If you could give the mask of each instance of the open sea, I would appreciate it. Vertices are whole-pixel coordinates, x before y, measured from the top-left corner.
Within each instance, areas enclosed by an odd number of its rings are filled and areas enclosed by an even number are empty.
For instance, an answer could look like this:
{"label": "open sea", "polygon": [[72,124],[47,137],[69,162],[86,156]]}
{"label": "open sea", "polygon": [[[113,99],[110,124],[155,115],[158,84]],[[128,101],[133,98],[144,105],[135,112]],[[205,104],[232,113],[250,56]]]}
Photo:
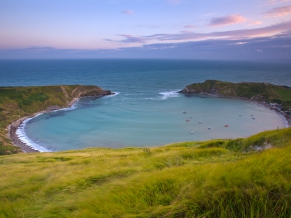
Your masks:
{"label": "open sea", "polygon": [[[267,82],[279,85],[286,85],[291,86],[291,62],[284,61],[280,62],[265,61],[259,62],[233,61],[169,60],[117,60],[106,59],[102,60],[0,60],[0,86],[30,86],[72,84],[96,85],[112,91],[116,94],[97,99],[87,98],[82,99],[70,108],[40,115],[25,121],[17,133],[21,139],[31,146],[41,151],[53,151],[99,147],[119,148],[124,147],[158,146],[176,142],[203,140],[219,138],[229,138],[246,137],[265,130],[285,127],[285,122],[282,116],[274,111],[252,102],[241,100],[209,97],[200,95],[186,96],[176,93],[189,84],[212,79],[234,82]],[[223,127],[226,123],[229,127]]]}

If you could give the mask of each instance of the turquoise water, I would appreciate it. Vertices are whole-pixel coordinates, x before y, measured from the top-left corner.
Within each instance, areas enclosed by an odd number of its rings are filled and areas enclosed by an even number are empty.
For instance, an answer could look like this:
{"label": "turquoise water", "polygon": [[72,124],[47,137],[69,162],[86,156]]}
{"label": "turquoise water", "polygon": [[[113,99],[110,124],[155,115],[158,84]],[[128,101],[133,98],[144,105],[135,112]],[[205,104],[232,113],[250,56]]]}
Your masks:
{"label": "turquoise water", "polygon": [[[147,60],[45,60],[41,61],[0,61],[0,86],[64,84],[94,84],[117,93],[115,95],[97,99],[86,98],[81,100],[69,109],[40,115],[26,122],[18,132],[22,139],[32,146],[44,151],[52,151],[84,148],[89,147],[107,147],[116,148],[132,146],[151,146],[162,145],[174,142],[185,141],[203,140],[215,138],[230,138],[245,137],[264,130],[285,127],[284,121],[280,115],[269,109],[254,103],[247,101],[233,99],[215,98],[196,95],[189,97],[177,93],[177,91],[194,82],[201,82],[207,79],[217,79],[235,82],[250,81],[270,82],[275,84],[286,85],[291,85],[291,64],[286,62],[274,63],[253,62],[199,61]],[[226,123],[230,127],[223,127]]]}
{"label": "turquoise water", "polygon": [[[179,94],[173,96],[158,95],[153,98],[139,99],[127,98],[129,96],[121,93],[113,97],[94,100],[86,99],[75,105],[76,109],[69,111],[63,111],[40,115],[26,124],[25,131],[28,137],[39,145],[53,151],[60,150],[77,149],[89,147],[108,147],[115,148],[131,146],[147,146],[162,145],[173,142],[185,141],[202,140],[214,138],[229,138],[244,137],[265,130],[280,127],[284,127],[284,123],[281,117],[273,111],[256,104],[241,100],[229,99],[207,98],[198,96],[188,97]],[[225,123],[229,125],[229,128],[224,127]],[[202,124],[198,123],[202,120]],[[211,126],[211,130],[207,129]],[[190,133],[194,130],[194,134]]]}

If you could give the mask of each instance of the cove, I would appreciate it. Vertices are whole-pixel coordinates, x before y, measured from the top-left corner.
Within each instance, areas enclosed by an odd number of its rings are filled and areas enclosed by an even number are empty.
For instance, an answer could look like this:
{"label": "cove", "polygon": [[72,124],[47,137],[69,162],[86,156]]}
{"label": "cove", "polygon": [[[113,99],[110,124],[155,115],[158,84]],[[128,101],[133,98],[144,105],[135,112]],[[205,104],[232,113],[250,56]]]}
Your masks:
{"label": "cove", "polygon": [[[127,147],[158,146],[176,142],[208,140],[209,139],[246,137],[265,130],[280,128],[284,128],[285,124],[283,118],[276,112],[253,102],[243,100],[222,98],[217,98],[200,95],[187,96],[177,93],[178,90],[165,90],[156,93],[143,91],[135,92],[118,92],[113,96],[109,96],[97,99],[91,98],[85,98],[81,99],[71,108],[42,114],[29,120],[23,125],[21,130],[24,135],[24,139],[31,147],[39,146],[45,151],[56,151],[97,147],[118,148]],[[227,123],[228,127],[224,127]]]}

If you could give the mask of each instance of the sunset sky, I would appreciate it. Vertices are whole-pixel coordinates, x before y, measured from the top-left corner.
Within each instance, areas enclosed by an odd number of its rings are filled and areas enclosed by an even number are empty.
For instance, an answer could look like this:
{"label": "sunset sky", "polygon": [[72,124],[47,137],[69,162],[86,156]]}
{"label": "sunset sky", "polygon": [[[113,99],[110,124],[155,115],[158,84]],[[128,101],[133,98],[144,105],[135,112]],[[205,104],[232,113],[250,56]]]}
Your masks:
{"label": "sunset sky", "polygon": [[21,58],[179,58],[202,59],[291,59],[291,0],[221,0],[217,1],[211,0],[0,0],[0,59]]}

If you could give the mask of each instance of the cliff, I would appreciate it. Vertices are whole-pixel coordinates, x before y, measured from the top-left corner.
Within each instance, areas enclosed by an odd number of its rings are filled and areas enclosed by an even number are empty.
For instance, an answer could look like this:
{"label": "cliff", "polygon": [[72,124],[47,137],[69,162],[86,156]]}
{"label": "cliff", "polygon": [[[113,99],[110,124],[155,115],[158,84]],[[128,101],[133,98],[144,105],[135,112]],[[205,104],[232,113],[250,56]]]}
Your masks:
{"label": "cliff", "polygon": [[69,85],[64,85],[60,86],[47,86],[25,87],[0,87],[0,154],[7,154],[20,152],[19,148],[15,146],[12,146],[11,137],[11,133],[15,132],[15,131],[24,118],[31,116],[35,113],[42,111],[50,111],[70,106],[79,98],[87,96],[93,96],[100,97],[106,95],[110,95],[111,91],[103,89],[97,86]]}

